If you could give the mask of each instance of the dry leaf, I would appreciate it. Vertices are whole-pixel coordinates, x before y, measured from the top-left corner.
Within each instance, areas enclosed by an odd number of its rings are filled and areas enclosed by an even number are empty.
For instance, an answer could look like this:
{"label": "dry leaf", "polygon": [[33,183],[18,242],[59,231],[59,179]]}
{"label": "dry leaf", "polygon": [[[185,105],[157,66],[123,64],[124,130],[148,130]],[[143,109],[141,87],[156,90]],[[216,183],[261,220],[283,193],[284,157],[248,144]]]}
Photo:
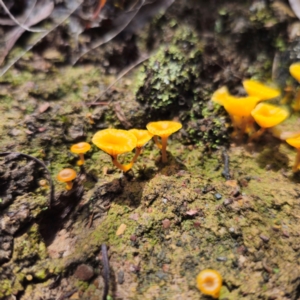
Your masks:
{"label": "dry leaf", "polygon": [[126,225],[122,223],[119,227],[117,231],[116,232],[117,237],[118,236],[122,235],[125,231],[127,226]]}
{"label": "dry leaf", "polygon": [[195,210],[191,209],[185,213],[188,214],[186,215],[192,216],[196,215],[198,212],[198,210]]}

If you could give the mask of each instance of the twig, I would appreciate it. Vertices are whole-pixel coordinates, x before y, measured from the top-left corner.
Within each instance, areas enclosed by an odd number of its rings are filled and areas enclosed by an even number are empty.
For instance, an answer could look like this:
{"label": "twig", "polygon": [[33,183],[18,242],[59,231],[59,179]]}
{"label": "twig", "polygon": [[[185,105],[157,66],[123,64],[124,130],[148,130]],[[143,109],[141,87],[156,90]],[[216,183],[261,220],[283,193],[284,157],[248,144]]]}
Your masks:
{"label": "twig", "polygon": [[[100,100],[102,96],[122,78],[127,74],[133,69],[150,58],[150,55],[145,55],[147,56],[143,56],[139,59],[126,68],[125,70],[120,73],[120,74],[113,83],[112,83],[98,96],[96,98],[93,103],[88,103],[88,106],[94,106],[99,105],[98,100]],[[109,101],[105,103],[107,104],[111,101]]]}
{"label": "twig", "polygon": [[[72,15],[73,12],[81,5],[82,1],[83,0],[78,0],[78,3],[74,3],[77,1],[71,2],[75,5],[69,10],[69,12],[60,19],[52,28],[45,32],[40,33],[40,37],[34,42],[25,48],[25,50],[23,51],[16,57],[4,67],[1,69],[0,70],[0,77],[4,75],[12,66],[30,50],[47,35],[54,30],[59,26]],[[0,59],[1,61],[1,56]]]}
{"label": "twig", "polygon": [[90,228],[92,225],[94,216],[94,212],[93,210],[89,220],[87,227]]}
{"label": "twig", "polygon": [[16,158],[19,156],[22,156],[29,159],[33,160],[39,164],[45,169],[48,176],[48,180],[50,185],[50,191],[48,204],[50,208],[51,206],[51,205],[54,200],[54,185],[52,180],[50,171],[49,170],[45,164],[40,160],[30,155],[18,152],[0,152],[0,156],[2,156],[13,155],[15,159]]}
{"label": "twig", "polygon": [[77,291],[77,288],[72,289],[70,292],[68,292],[62,295],[58,298],[56,299],[59,300],[63,300],[70,297],[71,296]]}
{"label": "twig", "polygon": [[10,12],[2,0],[0,0],[0,4],[4,10],[13,21],[22,28],[27,31],[32,32],[38,33],[40,32],[44,32],[47,30],[31,29],[24,25],[19,22]]}
{"label": "twig", "polygon": [[121,25],[116,28],[110,32],[109,32],[97,41],[92,44],[89,49],[86,50],[81,53],[74,58],[72,64],[76,64],[79,59],[83,56],[89,52],[110,41],[114,38],[125,29],[134,18],[144,4],[145,0],[140,0],[140,4],[137,8],[133,8],[135,9],[126,13],[129,15],[128,18],[125,23]]}
{"label": "twig", "polygon": [[103,272],[104,284],[104,288],[102,300],[107,300],[107,298],[109,290],[109,282],[110,276],[109,263],[107,249],[106,243],[101,245],[102,254]]}
{"label": "twig", "polygon": [[222,173],[222,174],[225,178],[226,180],[230,180],[231,178],[229,167],[229,157],[227,151],[224,149],[223,148],[222,155],[224,165],[224,169]]}

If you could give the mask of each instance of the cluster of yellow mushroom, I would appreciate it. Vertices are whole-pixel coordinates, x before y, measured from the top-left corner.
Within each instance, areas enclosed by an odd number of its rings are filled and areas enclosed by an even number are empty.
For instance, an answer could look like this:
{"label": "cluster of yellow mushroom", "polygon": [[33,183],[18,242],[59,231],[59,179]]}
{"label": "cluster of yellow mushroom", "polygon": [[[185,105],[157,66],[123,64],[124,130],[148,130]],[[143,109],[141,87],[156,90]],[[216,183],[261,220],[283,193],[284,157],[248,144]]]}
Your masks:
{"label": "cluster of yellow mushroom", "polygon": [[[173,121],[160,121],[156,122],[147,123],[147,130],[133,129],[129,130],[113,129],[107,129],[99,131],[93,136],[92,141],[96,146],[111,156],[113,164],[118,168],[125,172],[131,169],[141,152],[142,147],[153,137],[156,143],[161,150],[162,154],[162,162],[167,162],[166,150],[168,137],[173,133],[177,131],[182,127],[181,123]],[[118,155],[132,151],[135,148],[135,154],[131,162],[125,165],[120,164],[118,160]],[[158,142],[157,137],[161,137],[161,144]]]}
{"label": "cluster of yellow mushroom", "polygon": [[[212,101],[217,103],[223,106],[230,116],[234,129],[233,136],[240,134],[246,134],[250,135],[250,141],[259,137],[269,128],[274,127],[282,122],[289,117],[289,111],[284,107],[268,103],[262,102],[263,101],[274,99],[279,97],[281,93],[279,89],[271,87],[257,81],[251,80],[245,80],[243,83],[244,88],[248,95],[245,97],[238,97],[231,95],[226,87],[219,88],[212,96]],[[283,134],[280,138],[285,140],[288,144],[297,149],[296,159],[293,168],[293,172],[297,172],[300,168],[300,130],[296,130],[296,132],[287,134]],[[295,100],[292,106],[294,111],[300,111],[300,91],[299,87],[297,92],[290,88],[281,102],[282,103],[286,104],[289,97]],[[300,83],[300,62],[296,62],[291,65],[289,69],[291,75]],[[254,127],[255,121],[261,128],[256,132]]]}
{"label": "cluster of yellow mushroom", "polygon": [[[247,134],[251,136],[251,139],[258,138],[266,129],[277,125],[285,120],[289,116],[289,112],[285,108],[267,103],[260,103],[260,102],[276,98],[280,95],[280,90],[274,88],[253,80],[246,80],[242,82],[248,96],[242,97],[238,97],[231,95],[226,87],[223,87],[217,90],[212,96],[212,101],[213,101],[223,106],[230,116],[231,118],[234,129],[233,136],[240,134]],[[261,128],[256,133],[254,128],[255,121]]]}
{"label": "cluster of yellow mushroom", "polygon": [[[156,144],[162,152],[162,162],[167,163],[167,155],[166,150],[168,137],[173,133],[177,131],[182,127],[181,123],[173,121],[159,121],[157,122],[151,122],[146,125],[147,129],[133,129],[129,130],[113,129],[106,129],[99,131],[93,136],[92,141],[96,146],[111,156],[113,164],[118,168],[124,172],[129,171],[137,160],[137,159],[141,152],[143,146],[153,138]],[[75,170],[68,168],[61,170],[57,176],[58,180],[66,183],[66,189],[71,190],[73,185],[72,182],[77,176]],[[78,154],[79,158],[77,165],[82,166],[84,163],[84,154],[91,149],[91,144],[84,142],[82,142],[71,146],[70,151],[73,153]],[[119,155],[132,151],[135,148],[135,154],[130,163],[123,165],[118,160]],[[157,137],[161,137],[161,142],[160,144]]]}
{"label": "cluster of yellow mushroom", "polygon": [[[58,173],[57,178],[58,181],[66,183],[66,188],[67,190],[71,190],[73,186],[73,182],[72,181],[76,178],[77,174],[76,171],[70,168],[65,168]],[[77,160],[77,165],[82,166],[84,163],[84,154],[91,149],[91,145],[88,143],[84,142],[80,142],[71,146],[70,151],[73,153],[78,154],[79,158],[78,162]]]}

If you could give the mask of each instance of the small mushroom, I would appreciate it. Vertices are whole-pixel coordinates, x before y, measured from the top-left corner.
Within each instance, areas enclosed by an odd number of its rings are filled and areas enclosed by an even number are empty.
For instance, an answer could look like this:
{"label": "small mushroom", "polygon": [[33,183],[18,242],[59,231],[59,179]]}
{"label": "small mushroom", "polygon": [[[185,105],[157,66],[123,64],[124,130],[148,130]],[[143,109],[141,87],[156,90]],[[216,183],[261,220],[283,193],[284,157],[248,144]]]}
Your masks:
{"label": "small mushroom", "polygon": [[237,136],[240,132],[242,134],[246,133],[249,134],[254,132],[254,121],[252,115],[251,117],[251,112],[255,107],[260,100],[258,97],[249,96],[247,97],[237,97],[230,95],[225,91],[227,90],[221,88],[214,93],[212,99],[213,101],[218,103],[224,106],[225,110],[227,111],[230,116],[234,129],[233,136]]}
{"label": "small mushroom", "polygon": [[290,73],[294,79],[295,78],[299,83],[300,81],[300,62],[295,62],[297,63],[292,63],[294,64],[290,65],[289,69]]}
{"label": "small mushroom", "polygon": [[265,131],[268,128],[274,127],[282,122],[289,116],[289,112],[285,109],[281,107],[265,103],[259,103],[256,107],[251,113],[251,114],[255,120],[261,128],[255,133],[251,136],[251,140],[255,139],[261,136]]}
{"label": "small mushroom", "polygon": [[219,298],[220,292],[222,285],[222,278],[220,274],[220,273],[215,270],[211,269],[206,269],[201,271],[198,275],[196,280],[197,284],[197,287],[203,294],[208,295],[214,298]]}
{"label": "small mushroom", "polygon": [[218,89],[218,90],[214,92],[211,98],[212,101],[219,104],[223,106],[225,101],[226,101],[227,97],[231,95],[230,94],[226,86],[224,86]]}
{"label": "small mushroom", "polygon": [[[299,82],[300,82],[300,62],[297,62],[292,64],[289,69],[291,75]],[[299,111],[300,109],[300,94],[299,87],[296,92],[294,102],[292,106],[295,111]]]}
{"label": "small mushroom", "polygon": [[293,136],[291,136],[285,140],[287,141],[286,142],[293,147],[296,148],[297,152],[296,158],[295,161],[293,168],[293,172],[297,172],[299,170],[300,166],[300,133],[298,133]]}
{"label": "small mushroom", "polygon": [[90,150],[91,146],[89,143],[84,142],[80,142],[80,143],[75,144],[71,146],[70,150],[71,152],[79,155],[79,159],[76,164],[80,166],[84,164],[84,154],[88,151]]}
{"label": "small mushroom", "polygon": [[128,131],[134,134],[137,139],[137,143],[135,155],[132,160],[133,162],[137,162],[136,161],[141,152],[142,148],[153,136],[148,130],[132,129]]}
{"label": "small mushroom", "polygon": [[248,95],[251,96],[259,98],[260,101],[272,99],[278,97],[280,94],[280,90],[276,88],[270,87],[258,81],[252,80],[243,80],[243,85]]}
{"label": "small mushroom", "polygon": [[132,168],[134,162],[132,160],[129,164],[125,165],[120,164],[117,159],[118,155],[132,151],[136,147],[137,143],[137,139],[134,134],[129,132],[130,131],[115,129],[106,129],[97,132],[92,138],[92,142],[99,148],[110,155],[112,159],[113,164],[118,168],[125,172],[126,172]]}
{"label": "small mushroom", "polygon": [[154,140],[157,146],[161,149],[162,155],[162,162],[165,163],[167,162],[167,157],[166,150],[168,137],[173,133],[177,131],[182,128],[182,124],[178,122],[172,121],[159,121],[157,122],[152,122],[148,123],[146,127],[147,127],[148,131],[155,136],[157,136],[161,137],[161,144],[158,142],[157,137],[154,137]]}
{"label": "small mushroom", "polygon": [[57,180],[61,182],[65,182],[66,184],[66,188],[67,190],[71,190],[73,185],[72,179],[73,181],[76,177],[76,171],[70,168],[66,168],[64,169],[58,173],[57,178]]}

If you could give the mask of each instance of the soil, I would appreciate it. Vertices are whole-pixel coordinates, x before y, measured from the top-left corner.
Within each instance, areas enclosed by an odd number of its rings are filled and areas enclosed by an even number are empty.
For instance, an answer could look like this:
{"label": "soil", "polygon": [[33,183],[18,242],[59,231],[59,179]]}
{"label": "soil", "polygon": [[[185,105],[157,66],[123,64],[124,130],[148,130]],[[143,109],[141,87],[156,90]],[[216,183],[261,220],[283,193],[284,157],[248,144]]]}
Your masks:
{"label": "soil", "polygon": [[[300,211],[300,175],[291,171],[296,152],[273,134],[297,129],[299,113],[293,112],[290,118],[273,132],[267,132],[257,141],[249,142],[246,136],[238,140],[231,138],[232,127],[226,112],[210,101],[212,93],[219,87],[226,85],[232,93],[243,94],[241,82],[246,77],[268,82],[273,81],[282,88],[290,85],[297,90],[298,84],[289,76],[288,67],[297,57],[300,24],[286,1],[177,1],[164,13],[158,14],[137,30],[130,28],[84,57],[73,67],[67,58],[72,48],[60,48],[63,29],[59,27],[23,57],[0,78],[0,128],[1,138],[0,173],[0,299],[90,299],[102,299],[107,282],[110,288],[106,299],[209,299],[196,288],[195,278],[201,270],[209,268],[218,270],[224,279],[219,299],[300,299],[300,237],[299,233]],[[144,128],[148,122],[165,119],[179,120],[184,126],[168,140],[168,163],[162,164],[159,150],[152,141],[147,144],[133,169],[124,175],[114,167],[109,156],[94,146],[85,154],[85,166],[77,166],[78,157],[70,151],[70,145],[82,141],[91,142],[92,136],[99,130],[110,127],[123,129]],[[59,171],[67,167],[75,169],[78,173],[70,192],[56,178]],[[134,152],[120,157],[123,162],[130,161]],[[147,57],[140,65],[135,62],[142,57]],[[105,262],[107,257],[109,261],[109,275]]]}

